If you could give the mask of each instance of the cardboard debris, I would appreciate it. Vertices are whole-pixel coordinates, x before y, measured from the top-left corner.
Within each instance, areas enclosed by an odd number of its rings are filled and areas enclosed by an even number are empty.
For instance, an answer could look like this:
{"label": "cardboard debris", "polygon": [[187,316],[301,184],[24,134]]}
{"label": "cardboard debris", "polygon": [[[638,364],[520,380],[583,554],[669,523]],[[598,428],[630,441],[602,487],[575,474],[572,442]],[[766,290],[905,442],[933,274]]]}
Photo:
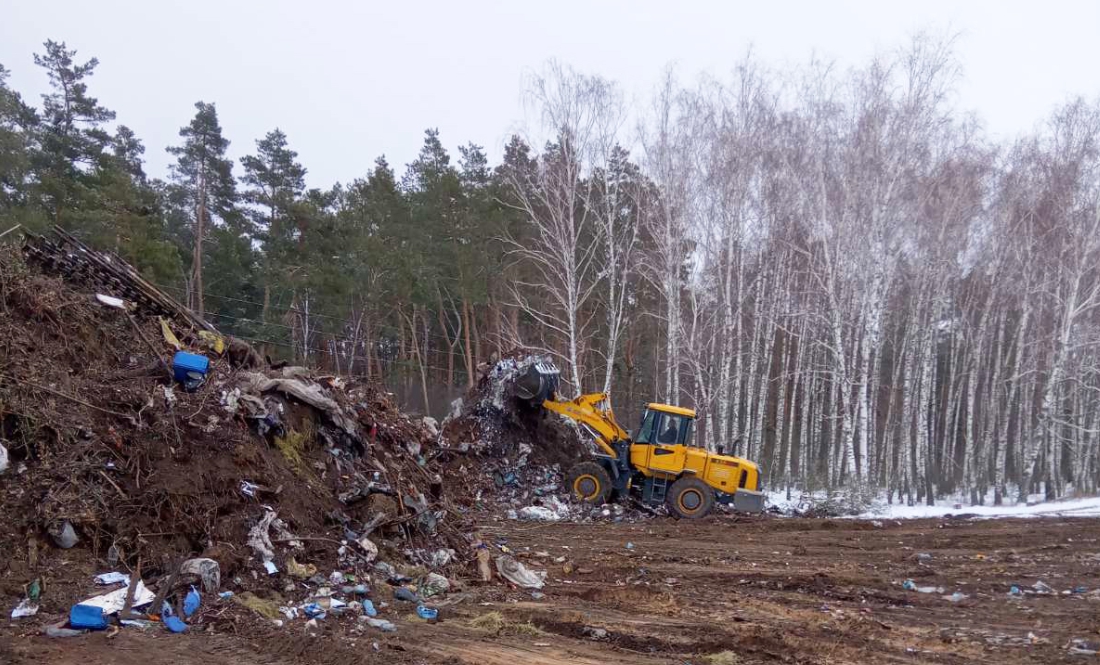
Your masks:
{"label": "cardboard debris", "polygon": [[[101,608],[106,616],[122,610],[125,605],[129,584],[117,590],[82,601],[80,605],[96,607]],[[152,603],[156,596],[139,580],[136,584],[132,607],[137,608]]]}

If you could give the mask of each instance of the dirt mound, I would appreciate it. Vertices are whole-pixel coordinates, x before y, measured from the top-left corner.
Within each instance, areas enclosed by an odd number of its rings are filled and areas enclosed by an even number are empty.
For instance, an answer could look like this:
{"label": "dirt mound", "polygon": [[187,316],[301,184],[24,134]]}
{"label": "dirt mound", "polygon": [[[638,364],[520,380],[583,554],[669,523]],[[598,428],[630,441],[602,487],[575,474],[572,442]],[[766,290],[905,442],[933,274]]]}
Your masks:
{"label": "dirt mound", "polygon": [[[185,557],[214,558],[228,587],[262,594],[286,591],[286,571],[342,571],[345,576],[404,581],[402,571],[453,568],[469,550],[468,529],[443,492],[440,463],[431,461],[435,435],[403,414],[381,389],[291,367],[266,368],[245,344],[219,336],[213,327],[118,269],[117,257],[97,254],[62,236],[60,242],[31,237],[25,250],[29,262],[11,247],[0,252],[0,441],[8,461],[0,466],[5,521],[0,528],[0,551],[15,553],[0,564],[0,575],[20,583],[0,588],[0,596],[18,594],[19,585],[40,576],[65,585],[68,561],[82,560],[133,569],[142,560],[144,580],[168,576]],[[192,391],[171,377],[170,364],[177,347],[209,358],[206,379]],[[280,572],[269,577],[266,565]]]}

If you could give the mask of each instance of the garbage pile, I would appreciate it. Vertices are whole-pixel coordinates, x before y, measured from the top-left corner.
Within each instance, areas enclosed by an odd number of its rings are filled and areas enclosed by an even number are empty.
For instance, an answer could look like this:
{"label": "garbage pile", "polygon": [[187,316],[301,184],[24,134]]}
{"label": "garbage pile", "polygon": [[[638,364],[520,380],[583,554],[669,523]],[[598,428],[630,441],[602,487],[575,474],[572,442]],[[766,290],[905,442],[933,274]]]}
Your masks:
{"label": "garbage pile", "polygon": [[[51,238],[28,235],[22,254],[12,247],[0,251],[0,442],[0,496],[6,511],[0,539],[5,579],[22,581],[0,587],[0,598],[11,601],[13,619],[65,617],[54,632],[100,628],[102,617],[116,615],[121,623],[159,621],[169,630],[184,629],[214,603],[234,603],[253,609],[275,606],[273,621],[307,620],[348,611],[379,623],[370,612],[402,593],[426,601],[462,565],[475,566],[470,531],[444,491],[441,465],[433,459],[436,434],[405,416],[381,389],[296,367],[271,367],[246,343],[228,337],[145,281],[116,256],[93,251],[58,229]],[[109,601],[88,594],[88,582],[104,572],[119,587]]]}
{"label": "garbage pile", "polygon": [[476,386],[453,404],[451,412],[442,424],[440,459],[455,477],[460,477],[466,490],[465,505],[484,507],[488,500],[495,506],[524,506],[543,498],[549,499],[560,493],[564,469],[589,451],[572,422],[516,397],[513,380],[541,358],[523,349],[516,349],[494,364],[483,367]]}
{"label": "garbage pile", "polygon": [[571,466],[592,453],[594,445],[574,422],[517,396],[515,379],[524,375],[531,366],[544,361],[545,357],[526,349],[514,349],[494,364],[483,367],[476,386],[452,405],[452,411],[442,426],[442,445],[437,454],[451,472],[452,477],[461,478],[466,495],[455,500],[476,507],[503,508],[508,518],[535,521],[632,521],[649,517],[654,511],[644,506],[620,503],[602,506],[587,506],[574,502],[563,485],[564,473]]}

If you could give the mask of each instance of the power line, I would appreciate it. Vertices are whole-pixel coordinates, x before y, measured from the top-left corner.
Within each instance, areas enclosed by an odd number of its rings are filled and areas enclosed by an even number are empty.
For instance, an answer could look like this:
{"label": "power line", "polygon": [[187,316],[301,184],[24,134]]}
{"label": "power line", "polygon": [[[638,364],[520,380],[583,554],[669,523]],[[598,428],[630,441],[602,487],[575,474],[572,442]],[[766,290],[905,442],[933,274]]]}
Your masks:
{"label": "power line", "polygon": [[[361,343],[365,341],[361,339],[357,340],[352,338],[331,333],[325,333],[324,336],[334,339],[348,342],[354,344]],[[208,314],[221,318],[237,321],[253,322],[253,320],[214,312]],[[445,355],[449,355],[465,359],[465,354],[462,352],[443,348],[436,351]],[[271,325],[291,330],[295,330],[292,326],[276,323],[261,323],[261,325]],[[268,343],[290,346],[296,348],[293,344],[277,342],[269,340],[259,340]],[[235,335],[243,339],[249,339],[242,335]]]}
{"label": "power line", "polygon": [[[269,344],[291,349],[297,351],[301,347],[290,343],[268,340],[241,335],[236,337],[250,342],[264,344]],[[348,356],[339,356],[347,359],[368,362],[375,360],[381,361],[377,358],[372,359],[366,356],[353,354]],[[330,350],[320,347],[309,346],[308,350],[315,352],[327,354],[331,354]],[[424,364],[423,367],[427,369],[431,369],[443,372],[450,371],[446,367]],[[461,370],[463,368],[455,368]]]}
{"label": "power line", "polygon": [[[263,308],[264,304],[257,301],[220,295],[207,292],[203,292],[204,297],[219,299],[248,304]],[[445,342],[449,346],[453,342],[444,335],[430,330],[420,334]],[[329,319],[345,325],[347,320],[335,316],[319,313],[312,313],[307,316]],[[285,307],[268,304],[268,308],[280,311],[291,312],[305,315],[303,311],[295,307]],[[163,288],[186,294],[189,290],[179,287],[154,284],[158,288]],[[212,312],[212,315],[240,321],[253,321],[255,320]],[[397,334],[402,333],[401,329],[390,326],[384,326],[375,329]],[[273,325],[293,330],[293,326],[271,322],[257,322],[263,325]],[[348,341],[354,341],[349,338],[343,337]]]}

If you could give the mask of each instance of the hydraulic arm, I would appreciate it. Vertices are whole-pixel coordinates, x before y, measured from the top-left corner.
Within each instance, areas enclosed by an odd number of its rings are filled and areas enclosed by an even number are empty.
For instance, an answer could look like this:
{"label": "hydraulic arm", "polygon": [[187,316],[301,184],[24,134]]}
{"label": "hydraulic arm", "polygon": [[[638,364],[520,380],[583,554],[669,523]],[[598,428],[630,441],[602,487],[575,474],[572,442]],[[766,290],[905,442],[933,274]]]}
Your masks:
{"label": "hydraulic arm", "polygon": [[613,459],[619,459],[615,443],[629,441],[630,435],[616,421],[606,393],[593,393],[580,396],[570,402],[551,398],[543,401],[542,407],[573,419],[588,429],[603,452]]}

